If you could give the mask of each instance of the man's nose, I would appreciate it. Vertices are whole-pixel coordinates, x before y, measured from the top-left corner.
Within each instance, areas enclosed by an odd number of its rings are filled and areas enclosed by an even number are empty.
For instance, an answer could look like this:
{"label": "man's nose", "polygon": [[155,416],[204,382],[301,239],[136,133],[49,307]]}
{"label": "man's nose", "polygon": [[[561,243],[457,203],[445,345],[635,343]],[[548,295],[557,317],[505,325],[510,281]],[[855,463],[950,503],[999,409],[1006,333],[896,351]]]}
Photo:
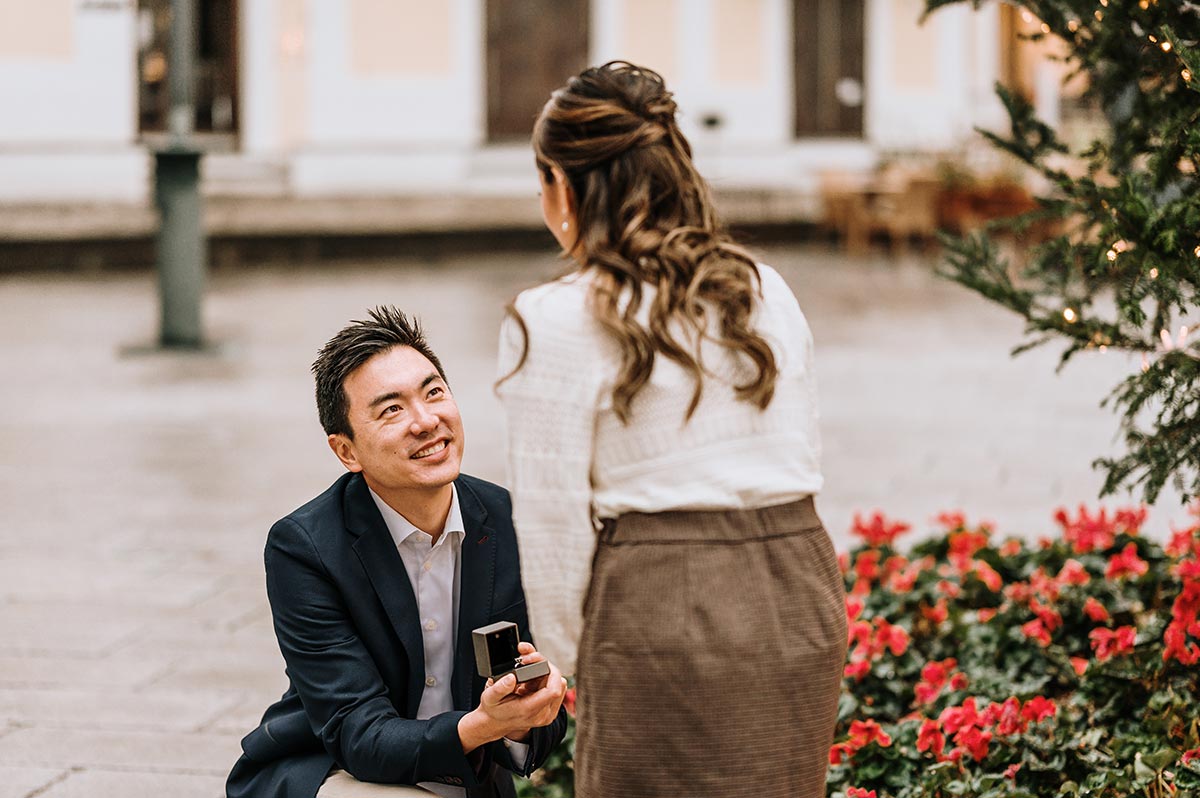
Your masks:
{"label": "man's nose", "polygon": [[420,434],[432,431],[436,429],[439,423],[439,419],[436,413],[421,403],[416,403],[411,409],[411,429],[414,434]]}

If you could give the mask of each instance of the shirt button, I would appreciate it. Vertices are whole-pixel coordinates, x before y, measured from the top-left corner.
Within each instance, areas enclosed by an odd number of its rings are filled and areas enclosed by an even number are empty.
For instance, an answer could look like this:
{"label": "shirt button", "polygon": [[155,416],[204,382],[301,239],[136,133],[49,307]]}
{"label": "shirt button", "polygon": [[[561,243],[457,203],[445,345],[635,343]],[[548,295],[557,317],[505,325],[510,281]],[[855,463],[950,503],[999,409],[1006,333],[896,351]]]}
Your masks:
{"label": "shirt button", "polygon": [[432,687],[436,686],[437,682],[436,677],[428,676],[425,681],[425,685],[428,687]]}
{"label": "shirt button", "polygon": [[437,629],[437,624],[435,620],[429,619],[424,623],[424,628],[429,631],[433,631]]}
{"label": "shirt button", "polygon": [[425,562],[423,566],[424,571],[429,572],[427,571],[431,571],[433,566],[431,562]]}

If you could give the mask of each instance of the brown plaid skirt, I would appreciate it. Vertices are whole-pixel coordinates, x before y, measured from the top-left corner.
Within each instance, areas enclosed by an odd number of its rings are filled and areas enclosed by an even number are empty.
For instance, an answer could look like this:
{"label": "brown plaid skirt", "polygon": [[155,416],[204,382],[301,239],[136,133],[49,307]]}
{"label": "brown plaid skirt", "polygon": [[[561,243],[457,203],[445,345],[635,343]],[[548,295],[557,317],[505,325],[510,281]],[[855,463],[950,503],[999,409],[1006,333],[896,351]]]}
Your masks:
{"label": "brown plaid skirt", "polygon": [[594,561],[577,668],[576,798],[823,798],[847,642],[844,590],[833,547],[810,498],[784,505],[746,510],[672,512],[624,515],[604,523]]}

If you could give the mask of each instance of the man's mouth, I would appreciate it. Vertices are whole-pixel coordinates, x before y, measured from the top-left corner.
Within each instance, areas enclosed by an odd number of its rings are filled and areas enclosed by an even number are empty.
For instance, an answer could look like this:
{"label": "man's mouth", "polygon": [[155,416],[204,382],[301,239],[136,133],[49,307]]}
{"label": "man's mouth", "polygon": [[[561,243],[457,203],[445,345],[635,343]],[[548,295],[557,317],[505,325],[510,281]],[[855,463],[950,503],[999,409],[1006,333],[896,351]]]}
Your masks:
{"label": "man's mouth", "polygon": [[445,440],[441,440],[417,451],[409,459],[422,459],[438,453],[445,449],[449,442]]}

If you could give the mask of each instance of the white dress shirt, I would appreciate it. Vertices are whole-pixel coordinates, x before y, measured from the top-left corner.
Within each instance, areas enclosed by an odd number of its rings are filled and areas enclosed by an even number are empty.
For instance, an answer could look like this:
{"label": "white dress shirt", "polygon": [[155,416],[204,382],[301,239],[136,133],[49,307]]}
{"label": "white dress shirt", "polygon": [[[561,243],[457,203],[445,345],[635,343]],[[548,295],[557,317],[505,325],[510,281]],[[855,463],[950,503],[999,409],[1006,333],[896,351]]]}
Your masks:
{"label": "white dress shirt", "polygon": [[[416,598],[424,651],[425,684],[416,718],[423,720],[454,709],[451,688],[459,607],[460,557],[465,531],[456,488],[452,483],[451,504],[442,534],[434,541],[433,536],[419,529],[372,491],[372,496],[397,547]],[[424,782],[417,785],[446,798],[464,798],[466,789],[432,782]],[[529,746],[505,739],[515,763],[527,762]]]}

